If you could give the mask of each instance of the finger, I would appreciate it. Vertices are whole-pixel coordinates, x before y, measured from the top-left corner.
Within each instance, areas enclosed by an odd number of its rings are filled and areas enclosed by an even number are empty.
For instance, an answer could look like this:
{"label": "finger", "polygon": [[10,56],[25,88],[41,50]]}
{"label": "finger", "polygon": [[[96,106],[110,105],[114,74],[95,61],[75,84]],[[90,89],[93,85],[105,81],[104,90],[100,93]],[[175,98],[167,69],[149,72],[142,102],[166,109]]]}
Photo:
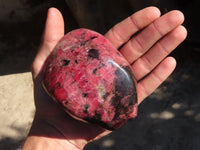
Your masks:
{"label": "finger", "polygon": [[168,57],[159,64],[148,76],[138,83],[137,87],[138,99],[138,103],[140,103],[156,89],[160,84],[164,82],[164,81],[173,71],[175,69],[176,63],[175,59],[172,57]]}
{"label": "finger", "polygon": [[105,35],[106,38],[117,48],[118,48],[122,45],[129,40],[132,35],[148,25],[160,16],[160,12],[158,8],[154,7],[148,7],[135,13],[126,19],[116,25],[108,31]]}
{"label": "finger", "polygon": [[57,43],[64,35],[64,23],[62,15],[58,9],[54,8],[50,8],[48,11],[47,16],[45,27],[43,34],[41,43],[37,54],[33,63],[32,68],[33,77],[36,77],[41,69],[41,68],[49,54],[53,49]]}
{"label": "finger", "polygon": [[126,45],[122,47],[120,51],[123,55],[129,62],[130,63],[132,63],[145,53],[150,48],[161,38],[169,32],[173,30],[175,28],[183,23],[184,19],[184,15],[179,11],[175,11],[177,10],[173,11],[172,11],[162,16],[158,19],[156,20],[147,27],[140,33],[136,36],[131,39]]}
{"label": "finger", "polygon": [[145,76],[153,70],[162,60],[178,46],[186,37],[187,33],[186,29],[182,26],[179,26],[172,31],[165,37],[161,40],[154,46],[144,55],[135,61],[132,65],[132,69],[136,78],[136,80],[139,80]]}

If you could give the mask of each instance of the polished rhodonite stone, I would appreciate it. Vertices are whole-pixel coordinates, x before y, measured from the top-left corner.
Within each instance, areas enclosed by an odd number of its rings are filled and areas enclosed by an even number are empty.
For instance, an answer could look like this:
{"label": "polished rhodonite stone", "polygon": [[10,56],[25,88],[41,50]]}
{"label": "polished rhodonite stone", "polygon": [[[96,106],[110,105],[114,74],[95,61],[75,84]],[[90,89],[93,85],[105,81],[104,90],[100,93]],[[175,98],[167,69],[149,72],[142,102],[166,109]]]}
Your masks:
{"label": "polished rhodonite stone", "polygon": [[137,114],[137,104],[136,83],[131,69],[128,62],[125,59],[112,45],[105,37],[93,31],[86,29],[77,29],[66,34],[60,41],[48,58],[44,67],[44,76],[43,83],[44,87],[50,96],[64,107],[65,110],[72,116],[91,123],[95,123],[107,129],[113,130],[122,127],[130,119],[134,118]]}

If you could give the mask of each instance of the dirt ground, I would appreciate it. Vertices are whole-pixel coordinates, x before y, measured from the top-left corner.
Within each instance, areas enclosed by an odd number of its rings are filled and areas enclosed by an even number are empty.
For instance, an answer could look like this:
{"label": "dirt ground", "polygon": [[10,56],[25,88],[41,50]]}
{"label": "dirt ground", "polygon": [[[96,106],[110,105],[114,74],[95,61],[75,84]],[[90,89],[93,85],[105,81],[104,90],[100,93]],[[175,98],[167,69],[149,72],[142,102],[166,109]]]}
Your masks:
{"label": "dirt ground", "polygon": [[[83,149],[88,150],[140,150],[200,150],[200,79],[200,40],[199,36],[200,32],[199,27],[200,23],[193,15],[198,10],[197,1],[193,0],[189,6],[182,5],[187,1],[182,1],[177,9],[181,8],[186,16],[186,21],[184,25],[187,27],[189,32],[187,40],[170,55],[177,59],[177,67],[173,74],[149,97],[139,106],[139,110],[138,117],[122,128],[99,140],[89,144]],[[27,134],[34,115],[33,88],[30,70],[31,63],[36,53],[45,20],[46,12],[50,6],[54,6],[60,9],[64,15],[66,21],[70,19],[74,25],[69,24],[66,31],[81,25],[65,14],[69,13],[69,9],[64,0],[53,1],[47,0],[35,1],[37,0],[0,0],[0,149],[5,150],[17,150],[23,142]],[[164,13],[168,9],[176,8],[176,5],[170,6],[165,8],[161,7]],[[137,9],[146,7],[138,4]],[[190,8],[194,5],[193,9]]]}

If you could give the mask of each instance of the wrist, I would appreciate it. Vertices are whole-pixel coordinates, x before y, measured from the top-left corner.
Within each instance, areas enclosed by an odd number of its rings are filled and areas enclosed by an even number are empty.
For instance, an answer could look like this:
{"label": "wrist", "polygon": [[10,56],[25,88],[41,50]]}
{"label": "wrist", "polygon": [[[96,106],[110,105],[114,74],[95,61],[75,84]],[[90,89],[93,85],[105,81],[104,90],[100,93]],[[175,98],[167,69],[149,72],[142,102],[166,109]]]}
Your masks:
{"label": "wrist", "polygon": [[44,149],[53,150],[55,149],[60,150],[64,150],[68,149],[73,150],[81,150],[85,145],[80,146],[82,145],[76,146],[75,144],[77,143],[72,142],[72,140],[66,138],[60,131],[47,121],[35,116],[33,123],[28,136],[23,146],[22,150],[46,150]]}
{"label": "wrist", "polygon": [[39,136],[35,136],[29,135],[31,136],[28,136],[22,148],[22,150],[56,150],[54,149],[59,150],[81,150],[69,142],[63,139],[61,139]]}

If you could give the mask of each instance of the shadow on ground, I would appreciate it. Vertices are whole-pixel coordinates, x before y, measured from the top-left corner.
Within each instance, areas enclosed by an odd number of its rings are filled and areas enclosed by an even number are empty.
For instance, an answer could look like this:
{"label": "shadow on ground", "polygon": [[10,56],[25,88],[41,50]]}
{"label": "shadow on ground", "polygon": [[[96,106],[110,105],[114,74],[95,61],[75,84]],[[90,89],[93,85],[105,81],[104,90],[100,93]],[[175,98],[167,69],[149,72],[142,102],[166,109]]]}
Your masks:
{"label": "shadow on ground", "polygon": [[[190,1],[190,4],[186,1],[174,1],[168,4],[166,4],[161,0],[154,5],[159,6],[163,12],[173,9],[180,9],[185,13],[186,17],[185,26],[188,28],[189,32],[188,38],[185,43],[178,47],[176,51],[171,54],[173,56],[177,59],[178,64],[177,68],[171,77],[156,91],[140,105],[139,110],[138,117],[121,129],[97,141],[96,141],[89,144],[83,149],[88,150],[96,149],[94,150],[109,150],[113,149],[118,150],[147,150],[200,150],[200,97],[199,88],[200,82],[199,78],[200,74],[200,56],[199,21],[195,18],[198,11],[199,5],[197,0]],[[46,0],[39,1],[33,0],[16,1],[16,6],[11,7],[9,3],[13,3],[14,2],[11,0],[6,1],[0,0],[0,11],[10,10],[6,15],[1,15],[0,22],[0,75],[5,75],[30,71],[30,67],[37,50],[39,44],[42,31],[44,26],[47,9],[52,6],[59,8],[64,13],[65,22],[71,22],[67,24],[66,31],[79,27],[78,24],[73,17],[69,15],[70,11],[64,0],[54,1]],[[12,150],[18,148],[24,139],[24,136],[17,138],[5,137],[0,140],[0,149]],[[147,3],[141,4],[137,4],[135,10],[154,4],[149,1]],[[23,127],[13,129],[17,132],[23,132]],[[132,1],[128,0],[131,5],[136,1]],[[115,11],[114,7],[111,11]]]}
{"label": "shadow on ground", "polygon": [[26,134],[25,129],[27,126],[31,126],[27,124],[26,125],[19,127],[15,125],[11,125],[9,128],[9,130],[11,130],[18,136],[3,136],[3,138],[1,134],[0,147],[0,149],[9,150],[17,150],[21,148],[23,141],[24,143],[24,138],[26,137],[27,133]]}
{"label": "shadow on ground", "polygon": [[33,0],[16,1],[14,2],[11,0],[6,1],[0,0],[0,10],[5,15],[0,15],[0,45],[1,49],[0,54],[0,75],[4,75],[16,73],[20,73],[30,71],[31,65],[32,62],[39,46],[40,40],[43,30],[45,23],[46,15],[48,8],[53,7],[57,7],[63,14],[66,23],[70,19],[70,24],[67,23],[67,27],[66,32],[72,29],[77,27],[75,20],[69,15],[69,9],[66,4],[64,0],[55,1],[45,0],[40,1],[40,2]]}

